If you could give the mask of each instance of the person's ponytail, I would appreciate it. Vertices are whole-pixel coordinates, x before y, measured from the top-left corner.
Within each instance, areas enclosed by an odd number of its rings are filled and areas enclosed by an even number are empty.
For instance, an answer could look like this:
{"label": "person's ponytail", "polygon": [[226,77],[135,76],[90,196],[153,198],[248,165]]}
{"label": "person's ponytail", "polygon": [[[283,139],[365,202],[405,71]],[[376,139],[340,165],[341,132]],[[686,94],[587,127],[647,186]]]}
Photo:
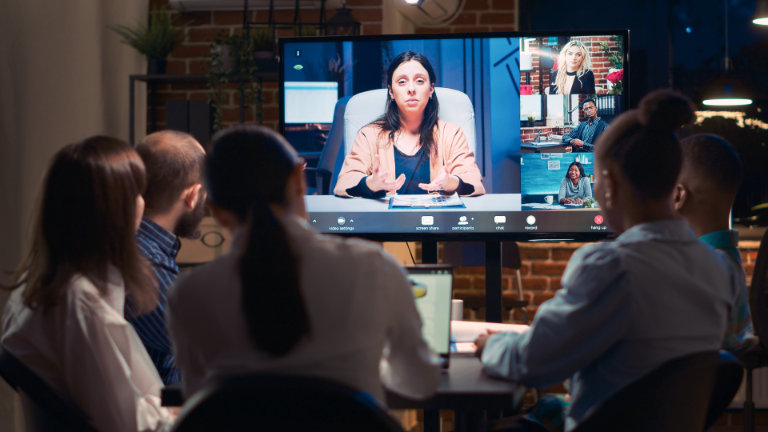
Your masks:
{"label": "person's ponytail", "polygon": [[309,331],[309,320],[300,288],[298,257],[291,250],[284,228],[275,218],[267,203],[257,202],[251,206],[249,217],[248,238],[239,263],[239,270],[242,287],[242,306],[249,334],[255,347],[277,356],[286,355]]}
{"label": "person's ponytail", "polygon": [[279,208],[285,204],[287,185],[300,162],[295,151],[282,136],[264,127],[244,124],[220,132],[213,138],[212,147],[206,159],[206,179],[209,202],[232,213],[241,221],[247,222],[243,228],[245,237],[239,258],[237,271],[241,284],[242,311],[248,333],[255,348],[276,356],[287,354],[311,331],[306,305],[301,294],[298,255],[290,246],[285,228],[272,211],[272,206]]}

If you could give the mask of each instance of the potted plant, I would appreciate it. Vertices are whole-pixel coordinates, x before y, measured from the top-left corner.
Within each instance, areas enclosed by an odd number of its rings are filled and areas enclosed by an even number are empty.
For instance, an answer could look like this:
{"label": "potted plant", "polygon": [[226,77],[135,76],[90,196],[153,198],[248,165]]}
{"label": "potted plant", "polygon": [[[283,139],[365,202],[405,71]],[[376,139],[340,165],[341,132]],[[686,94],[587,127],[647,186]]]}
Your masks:
{"label": "potted plant", "polygon": [[273,60],[275,57],[275,39],[272,27],[254,27],[249,30],[254,52],[254,56],[257,58]]}
{"label": "potted plant", "polygon": [[624,65],[623,62],[624,58],[623,47],[621,43],[621,39],[617,36],[613,37],[614,46],[612,47],[601,41],[600,46],[610,62],[608,73],[606,77],[608,90],[607,94],[623,94],[623,77],[624,73],[623,69]]}
{"label": "potted plant", "polygon": [[175,19],[167,9],[163,6],[158,8],[154,6],[150,12],[148,26],[138,21],[133,26],[117,25],[108,27],[123,38],[121,42],[130,45],[148,58],[148,74],[161,74],[165,72],[166,59],[170,52],[182,43],[186,35],[187,25],[176,25]]}
{"label": "potted plant", "polygon": [[210,100],[213,112],[213,127],[214,133],[222,128],[223,105],[227,100],[227,90],[237,89],[240,93],[241,103],[252,109],[254,117],[260,124],[261,120],[261,86],[255,76],[259,69],[259,63],[255,56],[256,45],[261,33],[249,32],[249,35],[241,33],[228,34],[222,31],[211,43],[211,47],[207,69],[207,80],[210,93]]}

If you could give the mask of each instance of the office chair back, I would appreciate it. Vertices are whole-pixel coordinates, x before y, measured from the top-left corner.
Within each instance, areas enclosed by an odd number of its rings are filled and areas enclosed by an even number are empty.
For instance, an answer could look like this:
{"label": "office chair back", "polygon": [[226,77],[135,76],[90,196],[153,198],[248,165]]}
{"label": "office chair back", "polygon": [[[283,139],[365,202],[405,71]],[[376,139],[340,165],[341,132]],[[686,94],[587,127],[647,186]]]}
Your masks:
{"label": "office chair back", "polygon": [[312,194],[327,195],[331,193],[333,184],[335,183],[335,177],[339,171],[336,166],[343,160],[339,155],[344,139],[344,113],[350,97],[346,96],[339,99],[336,103],[334,110],[334,119],[330,130],[316,165],[317,166],[305,168],[305,173],[309,187],[308,194]]}
{"label": "office chair back", "polygon": [[201,390],[190,398],[173,428],[174,432],[190,432],[218,430],[310,431],[343,431],[404,432],[398,423],[388,415],[373,397],[366,393],[357,391],[339,383],[319,378],[255,373],[228,377]]}
{"label": "office chair back", "polygon": [[76,404],[66,397],[60,394],[6,350],[0,347],[0,374],[5,380],[19,395],[22,401],[26,428],[27,431],[43,432],[54,431],[96,431],[88,418]]}
{"label": "office chair back", "polygon": [[753,370],[768,366],[768,241],[768,230],[766,230],[761,239],[749,289],[749,302],[754,332],[759,340],[759,344],[740,356],[746,370],[744,410],[744,432],[753,432],[755,428],[754,414],[755,406],[753,399]]}
{"label": "office chair back", "polygon": [[760,344],[764,351],[768,351],[768,245],[768,230],[766,230],[761,239],[759,248],[754,268],[749,291],[749,300],[753,326],[756,336],[759,338]]}
{"label": "office chair back", "polygon": [[707,351],[684,356],[668,361],[643,377],[620,390],[601,405],[574,430],[579,432],[602,431],[621,431],[628,432],[653,431],[658,432],[703,431],[706,423],[711,397],[715,384],[719,358],[719,351]]}
{"label": "office chair back", "polygon": [[[347,104],[344,116],[345,129],[344,139],[345,155],[350,152],[355,139],[360,129],[376,120],[384,114],[386,109],[387,89],[377,89],[359,93],[351,97]],[[460,127],[466,137],[469,148],[474,153],[476,148],[475,139],[475,116],[472,102],[466,94],[460,91],[448,88],[436,87],[435,92],[438,98],[439,106],[438,117],[442,120],[456,124]]]}
{"label": "office chair back", "polygon": [[719,356],[719,363],[717,368],[715,385],[712,394],[706,420],[705,429],[707,429],[713,425],[725,411],[739,389],[741,385],[744,372],[743,364],[731,353],[721,349]]}

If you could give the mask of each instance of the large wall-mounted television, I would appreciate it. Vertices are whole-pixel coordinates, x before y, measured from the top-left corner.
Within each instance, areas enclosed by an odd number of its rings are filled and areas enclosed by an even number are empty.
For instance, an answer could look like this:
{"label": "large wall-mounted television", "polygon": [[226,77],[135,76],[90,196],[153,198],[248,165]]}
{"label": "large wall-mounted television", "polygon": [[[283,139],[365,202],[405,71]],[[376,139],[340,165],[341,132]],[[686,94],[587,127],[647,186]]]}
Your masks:
{"label": "large wall-mounted television", "polygon": [[[329,187],[317,187],[305,198],[310,222],[317,231],[382,239],[497,238],[519,240],[550,239],[600,239],[611,235],[591,194],[594,187],[594,146],[598,136],[628,106],[628,30],[596,31],[319,37],[285,38],[280,40],[280,129],[292,145],[307,159],[309,171],[319,162],[329,171]],[[386,72],[392,60],[408,50],[425,57],[435,72],[434,93],[439,105],[438,117],[458,126],[466,142],[420,160],[430,164],[428,174],[410,159],[418,155],[401,150],[400,135],[386,133],[376,138],[380,158],[395,158],[395,169],[408,173],[407,184],[393,192],[371,191],[364,177],[373,173],[374,156],[361,145],[359,128],[384,116],[389,92]],[[483,194],[460,174],[459,190],[424,190],[414,186],[417,176],[434,176],[431,158],[443,158],[436,166],[466,165],[472,158],[481,179]],[[356,172],[366,186],[349,181],[350,169]],[[406,81],[418,83],[418,77],[406,76]],[[448,146],[443,136],[436,147]]]}

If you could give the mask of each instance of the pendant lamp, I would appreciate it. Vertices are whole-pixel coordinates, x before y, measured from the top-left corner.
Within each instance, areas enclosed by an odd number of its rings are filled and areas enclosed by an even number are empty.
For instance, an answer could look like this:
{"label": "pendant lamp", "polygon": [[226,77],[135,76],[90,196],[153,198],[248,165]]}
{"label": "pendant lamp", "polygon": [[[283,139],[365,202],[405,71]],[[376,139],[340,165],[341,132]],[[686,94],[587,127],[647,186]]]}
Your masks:
{"label": "pendant lamp", "polygon": [[752,18],[752,21],[754,24],[768,26],[768,0],[757,0],[754,14]]}
{"label": "pendant lamp", "polygon": [[728,7],[727,0],[724,0],[724,15],[725,29],[724,38],[725,42],[724,61],[724,68],[722,76],[706,87],[702,103],[707,106],[743,106],[752,104],[752,100],[746,88],[734,77],[730,75],[731,67],[731,62],[728,53]]}

